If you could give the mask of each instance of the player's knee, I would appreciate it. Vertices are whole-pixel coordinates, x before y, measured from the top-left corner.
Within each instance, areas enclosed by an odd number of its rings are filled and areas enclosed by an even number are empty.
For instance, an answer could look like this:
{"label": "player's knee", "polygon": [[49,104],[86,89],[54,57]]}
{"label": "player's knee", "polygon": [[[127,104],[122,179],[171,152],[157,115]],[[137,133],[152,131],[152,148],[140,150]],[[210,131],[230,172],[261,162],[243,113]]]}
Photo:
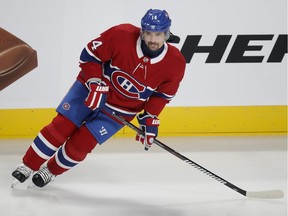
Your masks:
{"label": "player's knee", "polygon": [[49,125],[46,126],[47,130],[52,134],[54,135],[56,139],[63,143],[70,137],[77,128],[77,126],[72,122],[68,119],[63,116],[64,115],[58,114],[52,121]]}
{"label": "player's knee", "polygon": [[65,146],[66,153],[69,157],[73,159],[73,160],[80,161],[84,160],[88,153],[89,153],[94,149],[98,142],[90,132],[85,126],[82,126],[76,131],[66,143]]}

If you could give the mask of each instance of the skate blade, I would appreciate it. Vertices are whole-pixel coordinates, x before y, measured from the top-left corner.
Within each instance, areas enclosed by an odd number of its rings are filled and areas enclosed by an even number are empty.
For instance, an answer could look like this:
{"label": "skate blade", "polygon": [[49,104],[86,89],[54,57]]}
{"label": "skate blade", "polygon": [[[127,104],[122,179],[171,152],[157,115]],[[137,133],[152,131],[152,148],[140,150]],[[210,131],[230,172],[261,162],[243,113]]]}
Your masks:
{"label": "skate blade", "polygon": [[12,189],[16,187],[15,186],[19,184],[19,181],[17,179],[13,179],[11,186],[10,186]]}
{"label": "skate blade", "polygon": [[30,190],[36,188],[36,185],[32,182],[30,182],[27,187],[27,190]]}
{"label": "skate blade", "polygon": [[[26,189],[29,190],[34,190],[32,189],[36,188],[36,186],[37,185],[33,184],[33,182],[31,182],[27,185]],[[11,185],[11,188],[14,189],[17,184],[18,186],[20,182],[16,179],[14,179]]]}

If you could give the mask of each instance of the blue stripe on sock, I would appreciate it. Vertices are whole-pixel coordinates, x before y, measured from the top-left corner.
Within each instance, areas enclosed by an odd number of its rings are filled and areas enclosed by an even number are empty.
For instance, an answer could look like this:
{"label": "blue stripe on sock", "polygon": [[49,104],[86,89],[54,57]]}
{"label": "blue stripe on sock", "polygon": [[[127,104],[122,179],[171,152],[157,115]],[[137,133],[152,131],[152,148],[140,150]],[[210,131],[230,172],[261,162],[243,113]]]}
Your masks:
{"label": "blue stripe on sock", "polygon": [[34,143],[39,150],[44,154],[51,157],[55,152],[55,150],[51,149],[46,145],[45,144],[41,139],[37,136],[34,141]]}
{"label": "blue stripe on sock", "polygon": [[60,162],[64,165],[69,167],[73,167],[73,166],[77,165],[77,163],[73,163],[69,161],[66,159],[65,158],[63,154],[63,147],[62,147],[58,150],[57,155],[57,156]]}

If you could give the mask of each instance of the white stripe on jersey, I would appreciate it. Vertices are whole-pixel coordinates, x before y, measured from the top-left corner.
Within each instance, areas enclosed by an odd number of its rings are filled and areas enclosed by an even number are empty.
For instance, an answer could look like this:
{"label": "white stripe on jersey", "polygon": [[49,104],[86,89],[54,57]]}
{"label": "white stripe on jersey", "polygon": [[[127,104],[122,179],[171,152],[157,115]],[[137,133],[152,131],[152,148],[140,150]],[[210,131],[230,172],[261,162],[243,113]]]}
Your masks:
{"label": "white stripe on jersey", "polygon": [[88,46],[86,46],[85,49],[87,51],[89,55],[93,57],[100,62],[102,62],[101,59],[100,59],[96,56],[89,50]]}
{"label": "white stripe on jersey", "polygon": [[135,115],[138,113],[136,112],[129,112],[115,107],[107,103],[105,105],[111,109],[116,111],[127,115],[132,115],[130,116]]}

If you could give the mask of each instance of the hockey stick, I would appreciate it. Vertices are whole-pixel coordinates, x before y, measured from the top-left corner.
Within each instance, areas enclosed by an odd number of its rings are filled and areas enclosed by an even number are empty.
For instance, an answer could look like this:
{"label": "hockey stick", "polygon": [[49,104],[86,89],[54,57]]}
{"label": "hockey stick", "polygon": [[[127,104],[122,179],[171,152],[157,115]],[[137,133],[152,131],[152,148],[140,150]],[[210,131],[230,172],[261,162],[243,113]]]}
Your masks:
{"label": "hockey stick", "polygon": [[[221,183],[235,191],[249,198],[271,199],[283,198],[284,196],[283,192],[280,190],[258,191],[254,192],[244,190],[231,183],[210,171],[198,164],[194,162],[188,158],[177,152],[163,143],[156,139],[155,138],[154,143],[167,151],[190,165]],[[144,132],[140,129],[120,116],[114,113],[111,114],[119,121],[133,130],[140,134],[144,135]]]}

